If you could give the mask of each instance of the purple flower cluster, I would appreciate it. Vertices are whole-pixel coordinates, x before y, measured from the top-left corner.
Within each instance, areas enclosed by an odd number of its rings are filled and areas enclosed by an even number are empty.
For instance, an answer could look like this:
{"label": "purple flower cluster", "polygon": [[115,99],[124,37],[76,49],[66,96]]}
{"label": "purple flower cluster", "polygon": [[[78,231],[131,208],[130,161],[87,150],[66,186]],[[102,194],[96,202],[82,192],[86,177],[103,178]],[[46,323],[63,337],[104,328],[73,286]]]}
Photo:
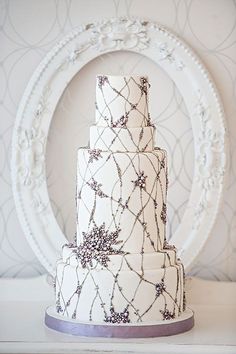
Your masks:
{"label": "purple flower cluster", "polygon": [[117,254],[122,254],[123,252],[115,249],[112,247],[122,242],[116,240],[121,230],[119,229],[113,232],[109,232],[105,228],[104,222],[100,227],[96,226],[88,233],[82,232],[84,240],[78,247],[77,251],[77,255],[80,260],[81,264],[83,268],[90,266],[92,267],[92,261],[95,260],[103,266],[107,267],[109,259],[108,255]]}

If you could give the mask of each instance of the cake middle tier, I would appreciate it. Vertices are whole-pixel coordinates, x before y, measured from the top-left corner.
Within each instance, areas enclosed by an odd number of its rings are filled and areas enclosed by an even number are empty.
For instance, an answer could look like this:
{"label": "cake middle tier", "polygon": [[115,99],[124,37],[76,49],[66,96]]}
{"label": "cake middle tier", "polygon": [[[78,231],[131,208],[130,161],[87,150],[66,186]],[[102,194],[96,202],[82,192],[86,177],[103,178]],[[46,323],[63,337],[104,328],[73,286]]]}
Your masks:
{"label": "cake middle tier", "polygon": [[137,253],[154,252],[162,249],[165,241],[166,207],[167,169],[166,155],[165,151],[157,148],[151,152],[110,152],[84,148],[78,150],[77,181],[77,244],[90,240],[96,243],[99,239],[102,248],[107,244],[108,249],[128,253]]}
{"label": "cake middle tier", "polygon": [[149,127],[122,128],[105,127],[96,126],[97,125],[90,127],[90,149],[99,149],[103,151],[124,152],[132,152],[149,151],[153,151],[154,147],[154,134],[155,130],[154,127],[149,126]]}

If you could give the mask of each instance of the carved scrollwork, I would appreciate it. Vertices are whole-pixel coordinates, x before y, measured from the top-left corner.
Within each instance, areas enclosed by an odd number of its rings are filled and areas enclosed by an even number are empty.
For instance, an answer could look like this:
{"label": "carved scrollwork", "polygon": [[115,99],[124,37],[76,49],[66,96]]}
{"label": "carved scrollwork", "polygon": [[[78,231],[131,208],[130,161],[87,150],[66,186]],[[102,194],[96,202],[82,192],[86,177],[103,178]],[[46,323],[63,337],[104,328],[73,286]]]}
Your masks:
{"label": "carved scrollwork", "polygon": [[134,48],[141,51],[149,46],[150,39],[147,31],[145,27],[149,22],[142,22],[137,20],[133,20],[125,18],[121,18],[117,20],[113,19],[103,22],[98,26],[94,27],[92,30],[92,36],[91,43],[100,51],[116,49],[130,49]]}
{"label": "carved scrollwork", "polygon": [[28,130],[21,128],[18,129],[18,149],[21,156],[21,162],[18,167],[18,171],[21,183],[25,186],[30,188],[39,187],[44,180],[44,163],[45,159],[44,152],[44,148],[46,137],[42,130],[33,128]]}

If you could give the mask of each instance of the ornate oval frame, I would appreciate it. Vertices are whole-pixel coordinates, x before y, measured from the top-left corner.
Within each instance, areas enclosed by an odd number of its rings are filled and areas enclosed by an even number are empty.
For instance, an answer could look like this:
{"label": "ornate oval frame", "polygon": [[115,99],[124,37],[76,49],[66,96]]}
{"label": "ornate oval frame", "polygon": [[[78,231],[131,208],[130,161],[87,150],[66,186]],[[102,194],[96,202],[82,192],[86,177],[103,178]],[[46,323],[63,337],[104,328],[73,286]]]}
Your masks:
{"label": "ornate oval frame", "polygon": [[13,190],[18,216],[26,236],[30,244],[40,261],[50,273],[54,273],[55,265],[63,244],[67,241],[57,223],[50,204],[45,173],[45,159],[47,136],[55,108],[65,88],[77,72],[86,64],[101,54],[113,51],[126,50],[143,54],[162,67],[175,83],[183,97],[191,118],[194,139],[195,155],[195,164],[192,188],[188,204],[181,222],[170,241],[179,249],[178,253],[188,271],[206,241],[216,218],[222,193],[225,172],[226,158],[225,126],[223,109],[216,89],[206,70],[199,60],[189,47],[167,29],[158,24],[139,19],[118,18],[106,20],[98,23],[92,23],[78,27],[58,43],[49,53],[41,63],[33,75],[26,89],[20,104],[14,128],[12,150],[12,176]]}

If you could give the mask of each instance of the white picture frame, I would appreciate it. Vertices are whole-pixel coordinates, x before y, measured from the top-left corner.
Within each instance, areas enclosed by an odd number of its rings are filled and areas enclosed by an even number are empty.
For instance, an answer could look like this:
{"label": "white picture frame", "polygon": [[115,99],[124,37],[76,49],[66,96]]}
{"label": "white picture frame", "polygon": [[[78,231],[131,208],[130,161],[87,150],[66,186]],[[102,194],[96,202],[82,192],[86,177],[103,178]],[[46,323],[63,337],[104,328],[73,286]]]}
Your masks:
{"label": "white picture frame", "polygon": [[50,274],[54,274],[56,262],[60,255],[62,245],[67,241],[57,222],[51,207],[47,187],[45,168],[45,159],[47,138],[51,121],[58,102],[65,88],[75,75],[90,61],[102,54],[122,50],[126,50],[147,56],[163,69],[175,83],[183,98],[191,119],[194,141],[195,161],[193,182],[188,204],[181,221],[170,242],[175,245],[187,271],[189,270],[206,241],[211,231],[218,212],[223,190],[226,161],[226,143],[225,120],[221,102],[215,86],[206,69],[190,48],[180,39],[162,25],[139,19],[115,18],[80,26],[55,45],[38,67],[31,78],[20,103],[14,129],[12,147],[12,159],[11,164],[13,192],[19,219],[25,234],[37,257]]}

